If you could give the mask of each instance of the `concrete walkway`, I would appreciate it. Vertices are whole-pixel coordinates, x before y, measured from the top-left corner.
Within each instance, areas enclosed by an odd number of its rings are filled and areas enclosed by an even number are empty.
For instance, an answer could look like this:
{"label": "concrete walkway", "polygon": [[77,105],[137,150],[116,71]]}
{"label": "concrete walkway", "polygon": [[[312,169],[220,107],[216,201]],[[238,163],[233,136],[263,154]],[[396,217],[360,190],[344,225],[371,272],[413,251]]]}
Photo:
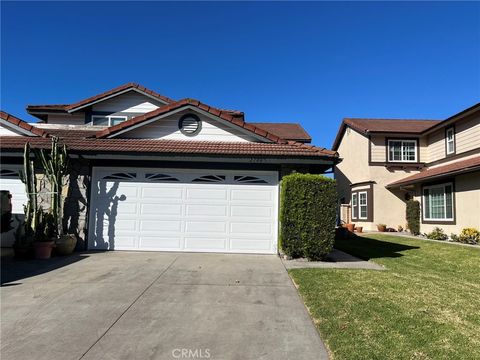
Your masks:
{"label": "concrete walkway", "polygon": [[358,258],[336,249],[334,249],[328,256],[327,261],[308,261],[304,259],[296,259],[288,260],[282,259],[283,263],[286,269],[307,268],[327,268],[350,269],[386,270],[383,266],[372,262],[363,260]]}
{"label": "concrete walkway", "polygon": [[76,254],[71,257],[25,262],[2,259],[2,275],[5,279],[1,289],[1,354],[2,360],[45,359],[163,359],[276,359],[328,359],[327,353],[309,316],[278,256],[136,252],[118,252]]}

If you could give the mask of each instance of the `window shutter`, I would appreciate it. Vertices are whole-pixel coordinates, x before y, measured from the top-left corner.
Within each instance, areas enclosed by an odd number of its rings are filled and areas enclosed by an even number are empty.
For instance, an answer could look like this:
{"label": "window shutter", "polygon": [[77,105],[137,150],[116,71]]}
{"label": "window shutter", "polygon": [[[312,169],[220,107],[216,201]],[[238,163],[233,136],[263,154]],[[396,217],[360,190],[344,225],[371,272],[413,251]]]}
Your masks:
{"label": "window shutter", "polygon": [[446,214],[446,218],[450,219],[453,218],[453,210],[452,187],[453,186],[449,185],[445,187],[445,200]]}

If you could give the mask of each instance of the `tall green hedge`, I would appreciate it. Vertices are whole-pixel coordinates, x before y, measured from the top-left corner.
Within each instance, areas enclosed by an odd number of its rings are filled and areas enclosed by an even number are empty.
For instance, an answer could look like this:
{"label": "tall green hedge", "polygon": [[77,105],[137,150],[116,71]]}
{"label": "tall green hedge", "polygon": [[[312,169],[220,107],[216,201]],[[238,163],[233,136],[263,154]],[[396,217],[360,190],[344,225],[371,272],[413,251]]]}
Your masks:
{"label": "tall green hedge", "polygon": [[334,244],[337,200],[337,196],[335,180],[319,175],[295,173],[284,177],[281,183],[280,237],[282,250],[288,255],[294,258],[303,257],[313,260],[320,260],[332,250]]}
{"label": "tall green hedge", "polygon": [[408,200],[406,204],[406,217],[407,223],[411,233],[417,236],[420,232],[420,205],[419,201],[413,200]]}

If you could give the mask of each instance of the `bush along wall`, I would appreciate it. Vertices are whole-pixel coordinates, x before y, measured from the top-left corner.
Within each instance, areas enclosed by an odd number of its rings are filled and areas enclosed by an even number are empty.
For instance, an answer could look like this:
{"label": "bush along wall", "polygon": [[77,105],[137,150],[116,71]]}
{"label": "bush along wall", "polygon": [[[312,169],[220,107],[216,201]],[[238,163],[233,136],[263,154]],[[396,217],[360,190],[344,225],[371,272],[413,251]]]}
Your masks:
{"label": "bush along wall", "polygon": [[420,232],[420,205],[419,201],[413,200],[409,200],[406,204],[406,218],[410,232],[414,235],[418,235]]}
{"label": "bush along wall", "polygon": [[335,237],[335,229],[337,198],[336,185],[334,180],[321,175],[305,174],[293,174],[283,177],[281,184],[280,235],[280,241],[281,247],[285,254],[294,258],[303,257],[313,260],[321,260],[332,250]]}

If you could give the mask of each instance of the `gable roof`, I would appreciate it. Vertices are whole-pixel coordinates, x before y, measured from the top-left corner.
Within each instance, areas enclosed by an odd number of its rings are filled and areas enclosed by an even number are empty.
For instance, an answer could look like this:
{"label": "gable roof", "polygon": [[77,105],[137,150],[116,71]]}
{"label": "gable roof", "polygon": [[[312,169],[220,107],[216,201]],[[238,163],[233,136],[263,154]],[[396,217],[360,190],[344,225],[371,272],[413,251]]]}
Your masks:
{"label": "gable roof", "polygon": [[66,112],[71,113],[93,104],[130,91],[136,91],[161,101],[167,104],[175,102],[175,100],[159,94],[136,83],[128,83],[90,97],[71,104],[41,105],[28,105],[26,109],[28,113],[34,115],[38,112]]}
{"label": "gable roof", "polygon": [[29,136],[33,136],[46,137],[48,134],[41,129],[37,128],[18,118],[10,114],[0,110],[0,118],[6,122],[14,129],[16,129],[23,133],[29,134]]}
{"label": "gable roof", "polygon": [[479,170],[480,168],[480,156],[470,158],[441,166],[434,167],[421,172],[391,183],[387,185],[387,188],[391,188],[403,186],[438,178]]}
{"label": "gable roof", "polygon": [[187,98],[165,106],[144,114],[99,131],[96,135],[97,138],[109,138],[113,137],[121,132],[127,131],[133,127],[154,119],[159,116],[167,114],[183,107],[191,106],[220,118],[236,126],[243,128],[254,135],[259,136],[269,141],[280,143],[285,143],[288,141],[277,136],[271,133],[254,125],[247,123],[241,118],[232,115],[230,111],[212,107],[197,100]]}
{"label": "gable roof", "polygon": [[411,119],[381,119],[359,118],[344,118],[332,146],[332,150],[337,150],[347,126],[362,134],[377,133],[391,133],[414,134],[420,134],[424,131],[441,122],[441,120]]}
{"label": "gable roof", "polygon": [[249,124],[253,125],[284,139],[310,143],[312,139],[311,137],[300,124],[296,123],[260,123],[254,122]]}

